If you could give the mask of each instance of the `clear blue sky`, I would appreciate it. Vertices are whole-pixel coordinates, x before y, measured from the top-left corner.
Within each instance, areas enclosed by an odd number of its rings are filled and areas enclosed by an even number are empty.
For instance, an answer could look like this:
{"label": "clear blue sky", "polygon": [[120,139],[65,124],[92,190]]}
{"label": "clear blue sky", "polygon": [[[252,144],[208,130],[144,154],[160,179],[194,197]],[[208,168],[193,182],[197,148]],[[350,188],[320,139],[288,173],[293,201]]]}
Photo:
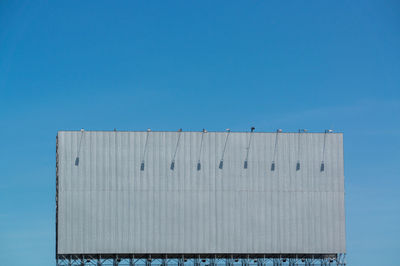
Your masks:
{"label": "clear blue sky", "polygon": [[400,1],[129,1],[116,3],[112,1],[0,1],[0,235],[0,262],[5,265],[55,265],[55,138],[58,130],[86,129],[91,130],[144,130],[149,127],[155,130],[200,130],[204,127],[210,130],[247,130],[254,125],[258,131],[270,131],[280,128],[286,131],[296,131],[299,127],[319,132],[329,128],[344,132],[348,265],[395,265],[400,247]]}

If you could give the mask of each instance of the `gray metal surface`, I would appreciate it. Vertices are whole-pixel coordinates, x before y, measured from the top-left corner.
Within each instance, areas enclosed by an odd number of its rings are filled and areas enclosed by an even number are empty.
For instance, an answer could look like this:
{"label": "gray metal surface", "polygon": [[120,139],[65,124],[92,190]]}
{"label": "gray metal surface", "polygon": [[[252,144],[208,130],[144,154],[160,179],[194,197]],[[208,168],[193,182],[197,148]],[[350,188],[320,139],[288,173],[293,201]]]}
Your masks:
{"label": "gray metal surface", "polygon": [[[200,152],[202,132],[147,132],[59,131],[58,136],[57,159],[58,191],[57,254],[105,254],[114,253],[146,254],[167,253],[215,254],[220,253],[329,254],[345,252],[344,174],[343,167],[343,134],[331,133],[253,133],[249,151],[247,169],[243,167],[251,133],[230,133],[226,146],[222,170],[219,166],[227,135],[226,131],[204,133],[202,147]],[[176,154],[174,169],[170,170],[175,150]],[[271,162],[275,160],[275,170],[271,171]],[[200,157],[201,169],[196,168]],[[299,160],[300,170],[295,169]],[[324,171],[320,170],[324,159]],[[142,160],[145,167],[141,171]]]}

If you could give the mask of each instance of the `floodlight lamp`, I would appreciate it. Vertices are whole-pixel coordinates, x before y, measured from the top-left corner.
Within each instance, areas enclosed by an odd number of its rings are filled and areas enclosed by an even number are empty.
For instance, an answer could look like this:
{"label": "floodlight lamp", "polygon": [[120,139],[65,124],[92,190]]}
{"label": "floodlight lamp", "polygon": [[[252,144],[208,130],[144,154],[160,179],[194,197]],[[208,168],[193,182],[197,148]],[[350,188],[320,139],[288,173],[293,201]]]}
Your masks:
{"label": "floodlight lamp", "polygon": [[275,162],[273,161],[271,165],[271,171],[275,171]]}

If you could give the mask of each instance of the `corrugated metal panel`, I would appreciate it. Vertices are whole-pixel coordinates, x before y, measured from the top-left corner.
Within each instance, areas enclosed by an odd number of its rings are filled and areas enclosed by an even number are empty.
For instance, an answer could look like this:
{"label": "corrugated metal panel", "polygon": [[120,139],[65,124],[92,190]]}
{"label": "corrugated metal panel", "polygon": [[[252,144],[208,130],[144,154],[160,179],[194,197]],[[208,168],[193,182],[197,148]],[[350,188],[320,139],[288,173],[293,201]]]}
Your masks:
{"label": "corrugated metal panel", "polygon": [[[227,135],[226,131],[204,133],[202,148],[200,153],[202,132],[72,132],[61,131],[58,135],[58,254],[111,253],[269,253],[345,253],[345,241],[343,143],[342,134],[302,133],[254,133],[248,154],[248,168],[243,168],[251,133],[230,133],[225,150],[223,169],[218,169]],[[176,154],[174,170],[169,169],[176,149]],[[325,171],[320,171],[323,156],[325,163]],[[271,164],[275,160],[275,170],[271,172]],[[197,164],[200,157],[201,169],[197,171]],[[296,164],[300,160],[300,170],[296,170]],[[144,170],[140,171],[142,159],[144,163]]]}

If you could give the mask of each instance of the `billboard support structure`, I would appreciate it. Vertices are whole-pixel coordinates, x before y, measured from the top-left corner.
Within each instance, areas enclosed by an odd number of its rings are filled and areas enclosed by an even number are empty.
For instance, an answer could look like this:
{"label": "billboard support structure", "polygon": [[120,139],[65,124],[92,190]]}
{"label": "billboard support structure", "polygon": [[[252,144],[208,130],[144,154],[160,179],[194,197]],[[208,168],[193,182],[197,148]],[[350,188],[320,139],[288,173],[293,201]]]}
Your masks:
{"label": "billboard support structure", "polygon": [[194,258],[186,259],[183,254],[181,258],[160,258],[156,259],[144,258],[134,258],[134,256],[121,258],[117,255],[113,258],[109,257],[104,259],[100,258],[94,258],[90,256],[81,257],[72,255],[68,256],[60,256],[57,260],[57,266],[74,266],[95,265],[100,266],[107,265],[120,266],[124,265],[135,266],[164,266],[173,265],[182,266],[186,264],[197,266],[205,265],[212,266],[222,265],[229,266],[281,266],[285,265],[292,266],[298,265],[311,266],[315,266],[319,265],[324,266],[345,266],[346,264],[344,252],[328,258],[327,257],[321,258],[310,257],[296,258],[287,257],[283,255],[279,255],[258,257],[252,257],[249,255],[239,258],[232,256],[220,257],[215,255],[210,257]]}

